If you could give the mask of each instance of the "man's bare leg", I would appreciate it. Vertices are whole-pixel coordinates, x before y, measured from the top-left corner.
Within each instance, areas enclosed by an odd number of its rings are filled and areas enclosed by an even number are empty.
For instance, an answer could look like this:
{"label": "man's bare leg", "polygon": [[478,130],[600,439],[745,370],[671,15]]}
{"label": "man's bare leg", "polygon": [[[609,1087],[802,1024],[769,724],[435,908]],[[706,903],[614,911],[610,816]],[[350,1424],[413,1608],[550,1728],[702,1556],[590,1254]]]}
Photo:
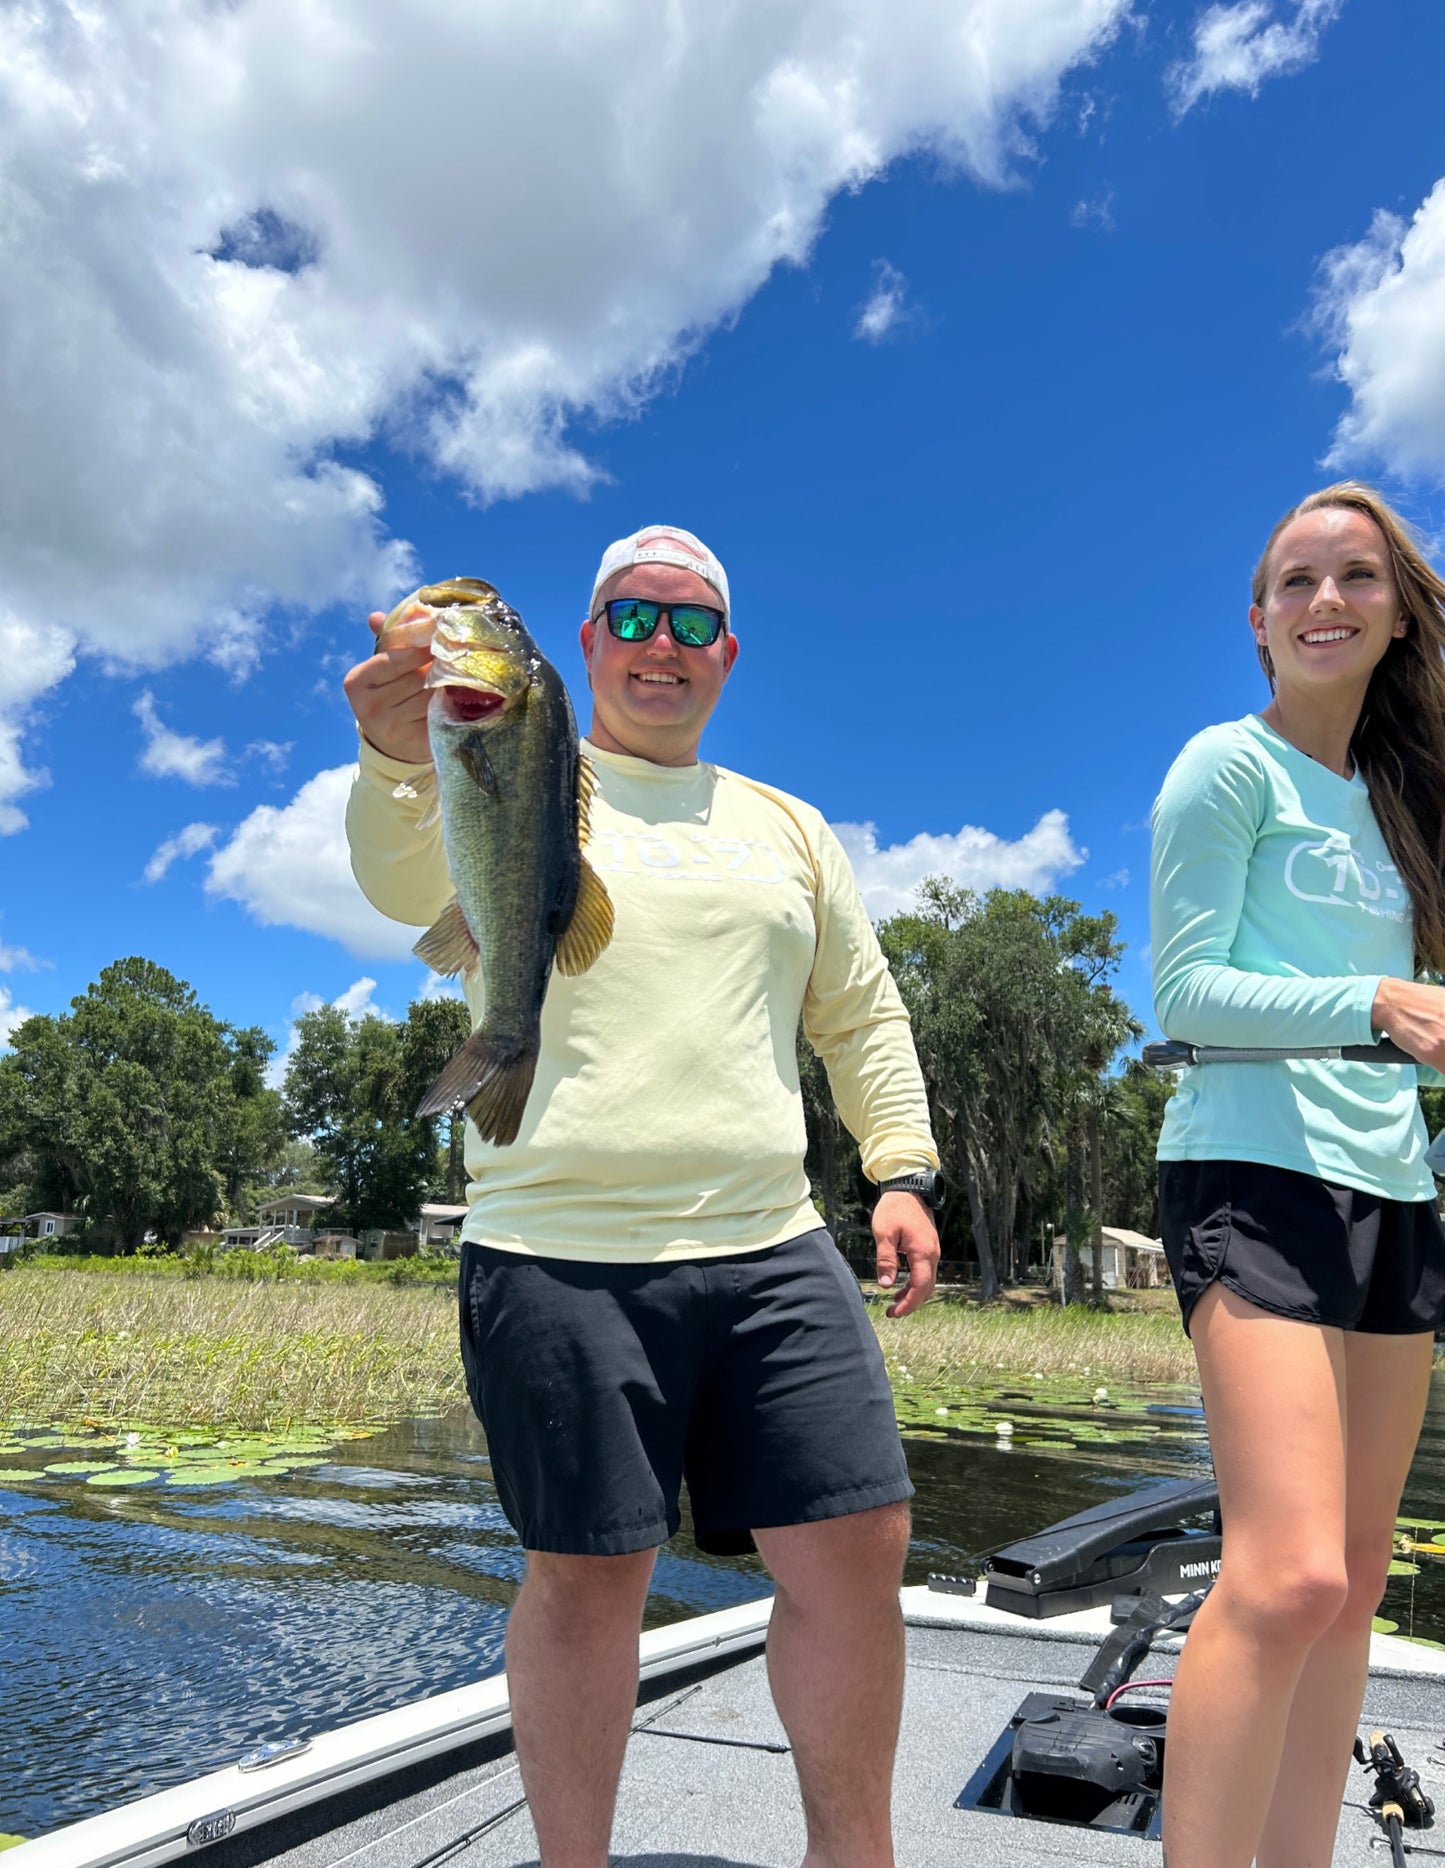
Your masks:
{"label": "man's bare leg", "polygon": [[638,1688],[638,1638],[656,1551],[620,1556],[572,1556],[528,1551],[526,1579],[512,1609],[507,1630],[506,1657],[515,1744],[544,1868],[606,1868],[617,1789]]}
{"label": "man's bare leg", "polygon": [[766,1650],[773,1697],[793,1748],[807,1824],[806,1868],[892,1868],[891,1781],[901,1713],[904,1673],[904,1631],[898,1595],[910,1529],[907,1505],[898,1504],[805,1525],[756,1530],[756,1543],[778,1586]]}

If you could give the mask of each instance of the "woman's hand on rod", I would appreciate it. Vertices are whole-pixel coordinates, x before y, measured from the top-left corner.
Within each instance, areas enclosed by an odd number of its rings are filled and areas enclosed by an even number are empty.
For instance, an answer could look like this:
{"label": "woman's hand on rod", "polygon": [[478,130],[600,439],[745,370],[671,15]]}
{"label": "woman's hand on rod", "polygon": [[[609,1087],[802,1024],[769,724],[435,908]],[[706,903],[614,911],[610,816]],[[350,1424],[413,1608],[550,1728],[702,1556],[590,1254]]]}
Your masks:
{"label": "woman's hand on rod", "polygon": [[1421,1062],[1445,1071],[1445,989],[1402,979],[1384,978],[1377,991],[1372,1010],[1372,1025]]}

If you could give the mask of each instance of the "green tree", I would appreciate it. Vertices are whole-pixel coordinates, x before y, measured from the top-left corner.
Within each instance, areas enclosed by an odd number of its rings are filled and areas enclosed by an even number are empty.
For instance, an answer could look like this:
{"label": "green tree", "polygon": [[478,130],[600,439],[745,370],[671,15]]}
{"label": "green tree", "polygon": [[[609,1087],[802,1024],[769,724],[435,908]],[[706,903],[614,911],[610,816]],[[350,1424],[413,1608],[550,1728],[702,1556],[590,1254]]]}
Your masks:
{"label": "green tree", "polygon": [[846,1249],[849,1235],[867,1227],[867,1210],[860,1185],[862,1178],[858,1149],[836,1108],[824,1065],[800,1031],[797,1041],[797,1057],[807,1136],[806,1172],[822,1208],[823,1221],[837,1244]]}
{"label": "green tree", "polygon": [[296,1022],[297,1042],[288,1065],[284,1091],[291,1133],[310,1142],[337,1200],[332,1217],[355,1230],[404,1227],[412,1222],[427,1184],[434,1143],[429,1124],[408,1115],[405,1028],[374,1015],[355,1021],[334,1005],[307,1012]]}
{"label": "green tree", "polygon": [[1146,1068],[1138,1059],[1130,1059],[1121,1073],[1106,1082],[1101,1112],[1103,1211],[1111,1222],[1154,1237],[1158,1234],[1157,1172],[1156,1149],[1165,1109],[1175,1087],[1172,1077]]}
{"label": "green tree", "polygon": [[[464,1001],[452,998],[413,1001],[409,1006],[402,1036],[401,1094],[403,1119],[409,1119],[427,1089],[471,1033],[471,1015]],[[463,1149],[465,1113],[458,1108],[443,1116],[425,1120],[435,1148],[438,1144],[445,1149],[445,1164],[440,1187],[448,1204],[459,1204],[464,1178]]]}
{"label": "green tree", "polygon": [[1026,1263],[1027,1235],[1019,1216],[1041,1210],[1050,1194],[1059,1155],[1076,1129],[1087,1126],[1089,1091],[1123,1042],[1139,1030],[1109,984],[1122,953],[1112,916],[1084,916],[1077,903],[1056,896],[1041,900],[1024,891],[995,890],[983,898],[939,878],[920,885],[918,910],[883,922],[878,932],[912,1019],[945,1173],[965,1192],[969,1228],[986,1302]]}
{"label": "green tree", "polygon": [[187,1228],[210,1224],[225,1207],[228,1185],[279,1140],[279,1106],[263,1080],[270,1043],[259,1030],[236,1032],[214,1018],[187,984],[145,958],[133,957],[110,964],[65,1015],[29,1018],[12,1036],[13,1052],[0,1060],[0,1154],[11,1173],[18,1165],[39,1201],[85,1214],[92,1235],[132,1250],[149,1230],[174,1245]]}

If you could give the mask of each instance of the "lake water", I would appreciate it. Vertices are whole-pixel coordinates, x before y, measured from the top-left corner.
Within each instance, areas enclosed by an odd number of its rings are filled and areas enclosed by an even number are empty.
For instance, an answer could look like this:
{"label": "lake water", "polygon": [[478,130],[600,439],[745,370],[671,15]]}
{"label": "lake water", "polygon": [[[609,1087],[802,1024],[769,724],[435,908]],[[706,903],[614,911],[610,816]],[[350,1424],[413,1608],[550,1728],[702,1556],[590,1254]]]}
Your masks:
{"label": "lake water", "polygon": [[[500,1668],[505,1615],[519,1580],[522,1557],[490,1487],[485,1441],[469,1415],[406,1424],[346,1446],[314,1470],[207,1489],[98,1490],[82,1483],[0,1487],[0,1693],[7,1765],[0,1783],[0,1832],[33,1835],[232,1761],[259,1742],[317,1732],[462,1684]],[[1147,1437],[1066,1450],[994,1443],[945,1431],[908,1438],[917,1493],[910,1582],[1139,1484],[1151,1473],[1207,1472],[1208,1452],[1199,1417],[1176,1391],[1156,1401]],[[758,1596],[768,1585],[756,1559],[710,1559],[693,1548],[687,1527],[659,1558],[648,1618],[650,1626]],[[1445,1563],[1422,1562],[1420,1577],[1392,1581],[1384,1609],[1406,1631],[1445,1640]],[[1407,1509],[1445,1518],[1445,1381],[1439,1374],[1406,1498]],[[1026,1433],[1033,1410],[1018,1397],[1003,1403]]]}

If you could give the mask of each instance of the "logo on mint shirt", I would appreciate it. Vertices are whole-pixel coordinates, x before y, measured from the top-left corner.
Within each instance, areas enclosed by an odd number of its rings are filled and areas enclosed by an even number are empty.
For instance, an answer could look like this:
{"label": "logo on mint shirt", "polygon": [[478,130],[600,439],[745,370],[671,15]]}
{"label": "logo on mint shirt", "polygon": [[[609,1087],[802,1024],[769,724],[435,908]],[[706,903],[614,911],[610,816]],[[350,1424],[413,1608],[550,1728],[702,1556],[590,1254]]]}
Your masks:
{"label": "logo on mint shirt", "polygon": [[1291,893],[1304,902],[1357,909],[1371,915],[1397,922],[1405,920],[1406,898],[1396,867],[1387,861],[1375,864],[1362,860],[1345,834],[1334,831],[1319,841],[1303,841],[1293,846],[1285,862],[1284,880]]}

